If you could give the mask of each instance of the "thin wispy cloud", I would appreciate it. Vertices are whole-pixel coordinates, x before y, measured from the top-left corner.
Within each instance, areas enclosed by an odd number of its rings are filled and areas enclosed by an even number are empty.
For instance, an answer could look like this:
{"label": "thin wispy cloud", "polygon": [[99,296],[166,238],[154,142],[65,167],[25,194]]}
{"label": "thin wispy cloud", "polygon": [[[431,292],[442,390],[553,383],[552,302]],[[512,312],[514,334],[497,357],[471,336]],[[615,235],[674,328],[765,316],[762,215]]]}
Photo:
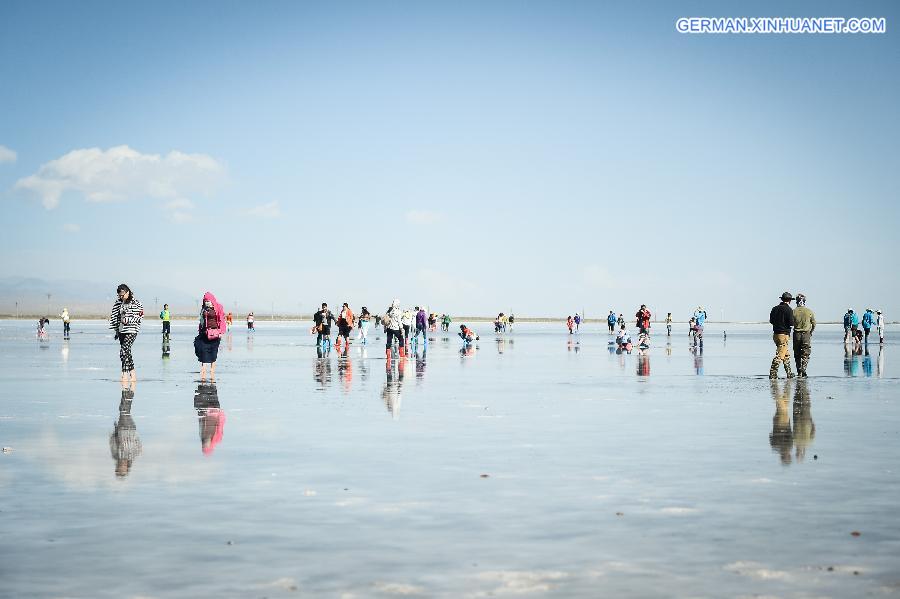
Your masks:
{"label": "thin wispy cloud", "polygon": [[3,145],[0,145],[0,163],[11,162],[15,162],[17,159],[17,153],[13,150]]}
{"label": "thin wispy cloud", "polygon": [[280,217],[282,215],[278,201],[273,201],[265,204],[255,206],[244,211],[244,215],[259,218],[267,218],[271,219]]}
{"label": "thin wispy cloud", "polygon": [[81,229],[79,224],[71,223],[65,223],[62,227],[65,232],[72,233],[78,233]]}
{"label": "thin wispy cloud", "polygon": [[444,217],[443,213],[426,210],[412,210],[405,213],[405,218],[408,223],[418,225],[428,225],[435,224],[442,221]]}
{"label": "thin wispy cloud", "polygon": [[81,193],[86,200],[93,202],[122,201],[145,198],[168,200],[183,200],[194,194],[208,194],[224,181],[224,167],[212,157],[204,154],[188,154],[175,150],[165,155],[140,153],[126,145],[103,150],[99,148],[77,149],[42,165],[36,173],[17,181],[14,188],[34,194],[48,210],[58,206],[62,195],[67,192]]}

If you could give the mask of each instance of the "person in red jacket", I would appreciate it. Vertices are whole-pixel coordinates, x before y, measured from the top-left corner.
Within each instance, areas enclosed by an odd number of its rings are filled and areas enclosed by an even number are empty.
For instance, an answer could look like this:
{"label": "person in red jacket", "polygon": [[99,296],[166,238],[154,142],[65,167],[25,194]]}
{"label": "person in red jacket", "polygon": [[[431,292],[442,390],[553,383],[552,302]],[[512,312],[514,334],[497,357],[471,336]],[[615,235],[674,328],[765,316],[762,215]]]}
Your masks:
{"label": "person in red jacket", "polygon": [[643,303],[636,314],[636,325],[639,329],[639,332],[644,334],[649,335],[651,313]]}

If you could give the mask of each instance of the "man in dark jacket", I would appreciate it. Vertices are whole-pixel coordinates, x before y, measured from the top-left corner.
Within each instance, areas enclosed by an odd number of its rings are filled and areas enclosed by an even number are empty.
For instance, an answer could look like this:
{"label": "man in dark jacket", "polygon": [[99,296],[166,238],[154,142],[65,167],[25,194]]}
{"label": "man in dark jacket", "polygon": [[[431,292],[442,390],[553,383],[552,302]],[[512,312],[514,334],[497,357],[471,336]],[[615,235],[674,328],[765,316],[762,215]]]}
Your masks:
{"label": "man in dark jacket", "polygon": [[322,303],[320,311],[316,312],[314,316],[315,329],[317,333],[317,347],[323,347],[327,346],[330,351],[331,343],[330,334],[331,324],[336,322],[334,315],[328,308],[327,303]]}
{"label": "man in dark jacket", "polygon": [[784,292],[781,296],[781,303],[772,308],[770,315],[770,323],[773,327],[773,340],[776,346],[776,353],[771,364],[769,379],[778,379],[779,364],[783,363],[788,378],[794,378],[791,366],[791,358],[789,348],[791,330],[794,324],[793,311],[789,305],[793,298],[789,292]]}

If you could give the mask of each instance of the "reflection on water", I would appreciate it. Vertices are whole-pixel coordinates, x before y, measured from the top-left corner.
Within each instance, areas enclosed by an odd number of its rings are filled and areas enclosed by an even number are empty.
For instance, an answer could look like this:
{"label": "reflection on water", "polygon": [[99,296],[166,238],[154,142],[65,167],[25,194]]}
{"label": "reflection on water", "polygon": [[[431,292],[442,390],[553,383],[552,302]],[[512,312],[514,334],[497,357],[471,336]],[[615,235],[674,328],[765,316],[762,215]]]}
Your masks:
{"label": "reflection on water", "polygon": [[426,366],[426,347],[423,347],[419,353],[418,347],[415,351],[415,369],[416,383],[420,384],[424,377]]}
{"label": "reflection on water", "polygon": [[348,393],[352,390],[353,370],[353,365],[349,355],[349,347],[345,344],[338,351],[338,358],[337,362],[338,372],[338,376],[341,383],[342,392]]}
{"label": "reflection on water", "polygon": [[391,414],[394,419],[398,418],[402,399],[401,393],[405,370],[406,359],[400,358],[397,360],[387,360],[385,369],[386,379],[382,392],[382,398],[386,408]]}
{"label": "reflection on water", "polygon": [[637,367],[636,372],[637,376],[650,376],[650,361],[649,350],[645,349],[639,349],[637,357]]}
{"label": "reflection on water", "polygon": [[317,353],[317,357],[314,361],[314,379],[318,384],[318,390],[325,390],[330,384],[332,376],[332,367],[329,359],[331,348],[317,345],[316,349]]}
{"label": "reflection on water", "polygon": [[[771,391],[775,406],[775,413],[773,419],[772,431],[769,436],[770,446],[778,454],[783,465],[790,465],[794,457],[798,463],[803,461],[807,451],[815,436],[815,427],[811,414],[811,401],[807,379],[780,379],[771,381]],[[789,410],[788,402],[793,390],[793,409]],[[793,415],[793,424],[790,420]],[[792,449],[794,454],[792,459]]]}
{"label": "reflection on water", "polygon": [[217,387],[215,383],[199,383],[194,395],[194,406],[197,411],[202,452],[208,455],[212,453],[216,446],[223,439],[225,420],[225,412],[221,409],[218,397]]}
{"label": "reflection on water", "polygon": [[171,350],[170,338],[170,334],[166,333],[163,333],[162,340],[162,358],[167,360],[170,356]]}
{"label": "reflection on water", "polygon": [[877,358],[876,367],[876,375],[878,378],[882,378],[884,374],[884,347],[880,346]]}
{"label": "reflection on water", "polygon": [[694,370],[696,375],[702,376],[704,373],[703,345],[702,344],[698,346],[691,346],[690,351],[693,356],[693,364]]}
{"label": "reflection on water", "polygon": [[136,384],[133,380],[130,384],[122,385],[118,419],[109,438],[111,456],[115,463],[115,475],[120,478],[126,477],[129,473],[134,461],[142,452],[142,445],[136,430],[136,426],[131,414],[132,405]]}
{"label": "reflection on water", "polygon": [[864,354],[862,360],[862,366],[863,372],[866,377],[871,377],[873,373],[873,369],[872,360],[869,352],[868,345],[865,345],[864,350]]}

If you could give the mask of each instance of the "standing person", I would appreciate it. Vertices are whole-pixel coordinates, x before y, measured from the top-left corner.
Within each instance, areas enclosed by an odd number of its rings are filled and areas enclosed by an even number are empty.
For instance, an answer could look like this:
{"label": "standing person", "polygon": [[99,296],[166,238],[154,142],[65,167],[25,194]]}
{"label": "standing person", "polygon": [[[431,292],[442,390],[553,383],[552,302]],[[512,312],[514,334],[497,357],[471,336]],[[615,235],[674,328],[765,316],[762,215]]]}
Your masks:
{"label": "standing person", "polygon": [[692,344],[696,346],[697,344],[696,335],[697,331],[696,320],[692,315],[689,321],[689,337]]}
{"label": "standing person", "polygon": [[511,313],[508,318],[508,322],[509,330],[512,331],[515,319],[514,314]]}
{"label": "standing person", "polygon": [[231,329],[233,325],[233,314],[230,310],[226,316],[227,329]]}
{"label": "standing person", "polygon": [[170,336],[170,324],[171,316],[167,302],[163,308],[159,315],[162,322],[162,333],[164,337]]}
{"label": "standing person", "polygon": [[70,335],[70,318],[69,313],[66,307],[64,307],[60,316],[62,320],[64,327],[64,339],[69,339]]}
{"label": "standing person", "polygon": [[615,328],[617,320],[614,311],[610,310],[607,320],[610,335],[615,333]]}
{"label": "standing person", "polygon": [[362,306],[360,314],[358,318],[358,335],[357,337],[363,345],[367,344],[367,336],[372,317],[366,306]]}
{"label": "standing person", "polygon": [[566,323],[570,335],[574,333],[574,327],[575,325],[573,317],[570,314],[567,318]]}
{"label": "standing person", "polygon": [[222,336],[226,330],[227,322],[223,307],[211,292],[207,291],[204,295],[199,317],[198,334],[195,338],[194,343],[195,354],[201,365],[200,374],[201,382],[206,380],[206,368],[209,364],[210,378],[211,382],[215,380],[215,371],[218,351]]}
{"label": "standing person", "polygon": [[317,334],[317,347],[331,346],[330,331],[332,323],[336,322],[334,315],[328,308],[327,303],[323,302],[320,310],[314,316],[314,329]]}
{"label": "standing person", "polygon": [[410,309],[402,310],[401,317],[401,324],[403,328],[405,342],[409,342],[412,327],[415,316],[414,312]]}
{"label": "standing person", "polygon": [[427,316],[425,311],[417,306],[416,308],[414,341],[418,343],[418,337],[421,332],[423,338],[423,342],[427,343],[427,334],[426,330],[427,320]]}
{"label": "standing person", "polygon": [[643,303],[636,314],[636,325],[641,333],[649,335],[651,313]]}
{"label": "standing person", "polygon": [[860,320],[859,316],[856,312],[851,310],[851,335],[854,340],[856,340],[862,337],[862,333],[859,329]]}
{"label": "standing person", "polygon": [[793,296],[787,291],[781,295],[781,303],[772,308],[770,315],[770,323],[773,327],[773,340],[776,346],[776,354],[771,363],[769,379],[778,379],[779,364],[783,362],[787,378],[795,377],[791,369],[791,360],[789,346],[789,341],[792,327],[794,323],[793,311],[790,306]]}
{"label": "standing person", "polygon": [[581,317],[577,312],[574,317],[575,329],[577,332],[580,329]]}
{"label": "standing person", "polygon": [[43,341],[47,339],[47,334],[45,326],[46,323],[49,323],[49,319],[44,318],[46,317],[41,317],[38,323],[37,334],[39,339]]}
{"label": "standing person", "polygon": [[845,344],[849,344],[851,339],[851,325],[853,310],[849,308],[843,317],[844,335],[844,340]]}
{"label": "standing person", "polygon": [[338,328],[338,335],[337,344],[339,350],[340,348],[341,344],[341,340],[343,337],[345,348],[349,346],[349,337],[354,325],[354,315],[347,302],[344,302],[338,316],[337,322]]}
{"label": "standing person", "polygon": [[816,324],[815,316],[812,310],[806,307],[807,297],[799,292],[795,298],[796,306],[793,311],[794,326],[793,337],[793,346],[795,363],[798,377],[807,378],[806,370],[811,353],[811,340]]}
{"label": "standing person", "polygon": [[391,360],[393,340],[396,338],[399,346],[399,356],[405,359],[405,343],[406,343],[402,321],[403,313],[400,307],[399,299],[395,299],[385,312],[382,322],[384,324],[386,332],[386,346],[385,355],[387,360]]}
{"label": "standing person", "polygon": [[621,312],[618,316],[616,323],[619,328],[620,328],[625,325],[625,321],[622,313]]}
{"label": "standing person", "polygon": [[672,324],[673,320],[672,318],[672,314],[670,311],[667,315],[665,322],[667,329],[667,336],[671,338]]}
{"label": "standing person", "polygon": [[[876,310],[876,330],[879,337],[879,341],[880,345],[884,345],[884,317],[881,310]],[[881,357],[881,353],[879,353],[879,360]]]}
{"label": "standing person", "polygon": [[875,323],[875,315],[871,308],[867,308],[862,318],[862,325],[864,332],[864,343],[867,344],[869,335],[871,330]]}
{"label": "standing person", "polygon": [[428,313],[428,329],[431,333],[436,331],[436,326],[437,318],[435,313]]}
{"label": "standing person", "polygon": [[699,305],[694,314],[695,326],[695,331],[694,342],[702,346],[703,342],[703,334],[704,328],[703,328],[707,315],[706,311]]}
{"label": "standing person", "polygon": [[449,327],[452,321],[450,316],[449,315],[445,313],[442,317],[442,330],[446,332],[449,332]]}
{"label": "standing person", "polygon": [[140,329],[144,312],[142,304],[135,298],[128,285],[121,283],[116,290],[118,298],[114,304],[109,319],[109,327],[115,331],[114,337],[120,344],[120,357],[122,373],[121,379],[124,383],[129,377],[131,381],[136,381],[136,376],[132,354],[132,346]]}
{"label": "standing person", "polygon": [[247,316],[247,326],[248,332],[250,332],[254,331],[254,316],[253,312],[249,312]]}

